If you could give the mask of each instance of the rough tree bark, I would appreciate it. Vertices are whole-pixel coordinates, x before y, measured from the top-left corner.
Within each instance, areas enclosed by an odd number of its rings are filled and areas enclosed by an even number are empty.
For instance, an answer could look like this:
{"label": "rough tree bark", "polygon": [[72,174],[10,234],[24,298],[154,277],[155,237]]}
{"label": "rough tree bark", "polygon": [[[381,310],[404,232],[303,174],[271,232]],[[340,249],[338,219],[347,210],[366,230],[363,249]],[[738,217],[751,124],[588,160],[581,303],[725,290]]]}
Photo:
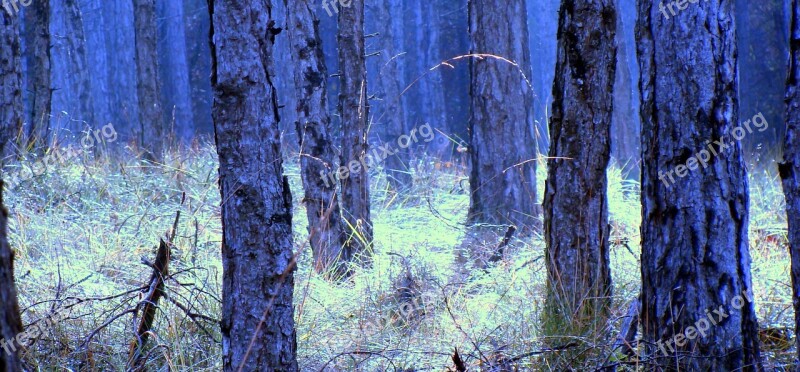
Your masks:
{"label": "rough tree bark", "polygon": [[[16,15],[10,14],[5,10],[0,9],[0,154],[7,155],[12,154],[11,144],[22,124],[22,114],[19,25],[19,21]],[[13,268],[13,252],[8,243],[6,234],[7,228],[7,210],[3,205],[2,191],[3,186],[0,180],[0,371],[16,372],[23,370],[20,357],[13,349],[9,353],[6,348],[10,349],[15,346],[14,337],[23,331],[15,287]],[[5,163],[5,155],[0,163]]]}
{"label": "rough tree bark", "polygon": [[152,161],[161,161],[163,156],[163,145],[164,137],[167,132],[160,99],[161,89],[158,73],[157,35],[155,0],[133,0],[134,12],[136,61],[137,77],[137,92],[139,103],[139,122],[135,132],[136,142],[145,153],[145,158]]}
{"label": "rough tree bark", "polygon": [[340,165],[354,171],[340,172],[343,216],[348,225],[348,230],[352,231],[346,241],[355,255],[363,253],[368,255],[372,245],[373,229],[370,213],[370,199],[368,171],[358,164],[360,159],[366,157],[368,149],[367,136],[367,119],[369,115],[367,99],[367,90],[364,37],[364,0],[353,0],[349,7],[339,7],[339,26],[337,38],[339,47],[338,54],[341,83],[338,108],[342,124],[342,146],[340,160]]}
{"label": "rough tree bark", "polygon": [[518,66],[493,58],[470,59],[470,104],[471,112],[469,125],[472,168],[470,178],[471,196],[469,223],[512,224],[523,230],[536,229],[540,213],[536,195],[536,160],[537,156],[532,109],[533,90],[527,77],[531,75],[527,25],[526,5],[524,0],[469,0],[469,30],[471,38],[471,54],[492,54],[516,62]]}
{"label": "rough tree bark", "polygon": [[27,115],[28,126],[26,134],[28,146],[39,147],[46,146],[50,136],[49,126],[52,96],[51,82],[50,37],[49,25],[50,21],[50,0],[34,1],[34,2],[22,10],[25,26],[28,71],[27,88],[31,95],[31,112]]}
{"label": "rough tree bark", "polygon": [[279,31],[275,28],[270,0],[212,0],[209,4],[212,20],[211,45],[212,57],[213,115],[220,166],[220,190],[223,203],[221,211],[223,230],[223,288],[221,332],[223,337],[223,370],[232,372],[243,366],[245,370],[297,371],[296,350],[296,334],[293,316],[293,297],[295,264],[292,239],[292,201],[288,178],[283,175],[276,93],[272,83],[275,76],[272,61],[274,38]]}
{"label": "rough tree bark", "polygon": [[[790,55],[788,76],[786,84],[786,120],[787,124],[783,155],[783,163],[779,164],[779,170],[785,195],[788,226],[789,243],[791,260],[791,273],[793,293],[793,302],[795,313],[795,330],[797,335],[800,330],[800,212],[800,159],[800,0],[791,0],[791,16]],[[800,361],[800,337],[796,337],[798,357]]]}
{"label": "rough tree bark", "polygon": [[340,277],[347,274],[348,263],[352,260],[354,252],[344,245],[344,230],[335,182],[330,182],[329,176],[336,172],[335,163],[335,154],[330,136],[331,119],[328,110],[326,77],[327,73],[318,26],[318,20],[313,9],[317,4],[311,0],[284,0],[287,10],[287,30],[290,46],[296,91],[297,113],[296,131],[300,142],[300,160],[302,181],[305,193],[304,198],[309,225],[310,243],[313,253],[315,269],[320,273],[330,269],[334,277]]}
{"label": "rough tree bark", "polygon": [[2,29],[0,33],[0,97],[2,101],[0,105],[0,164],[6,163],[15,153],[15,141],[23,125],[22,80],[21,66],[20,25],[19,19],[17,15],[10,14],[1,8],[2,12]]}
{"label": "rough tree bark", "polygon": [[[665,16],[655,2],[640,0],[638,4],[637,43],[641,77],[643,151],[642,188],[642,323],[644,338],[650,352],[659,356],[655,361],[665,369],[727,371],[738,370],[761,370],[757,320],[753,306],[748,239],[749,207],[748,186],[741,145],[731,138],[738,119],[738,87],[733,0],[712,0],[690,5],[676,14]],[[713,323],[702,337],[692,332],[703,320]],[[697,164],[700,156],[708,159],[706,164]],[[710,142],[721,140],[724,146]]]}
{"label": "rough tree bark", "polygon": [[554,98],[549,127],[551,139],[548,161],[548,173],[543,204],[546,250],[547,284],[546,325],[553,327],[547,332],[552,335],[589,336],[603,330],[611,300],[611,283],[609,253],[609,236],[606,169],[610,158],[610,132],[613,108],[616,48],[615,38],[617,17],[614,0],[599,0],[577,1],[567,0],[562,3],[559,22],[557,62],[553,93]]}

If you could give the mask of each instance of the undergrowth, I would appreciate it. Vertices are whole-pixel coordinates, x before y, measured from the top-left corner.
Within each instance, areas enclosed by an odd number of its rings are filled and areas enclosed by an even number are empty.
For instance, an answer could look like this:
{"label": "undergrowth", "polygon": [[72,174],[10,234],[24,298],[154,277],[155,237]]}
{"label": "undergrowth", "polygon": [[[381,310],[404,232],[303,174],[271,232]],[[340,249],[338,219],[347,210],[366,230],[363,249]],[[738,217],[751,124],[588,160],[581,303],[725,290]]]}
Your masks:
{"label": "undergrowth", "polygon": [[[169,233],[177,211],[181,214],[167,288],[168,297],[162,300],[151,337],[148,366],[149,370],[221,370],[221,338],[219,329],[222,270],[220,254],[221,232],[216,152],[212,143],[203,142],[169,153],[164,164],[148,164],[126,150],[114,156],[89,152],[67,164],[58,165],[4,193],[10,216],[10,243],[16,251],[15,270],[25,326],[36,324],[45,330],[24,353],[25,361],[39,370],[124,370],[134,331],[133,310],[153,270],[142,262],[154,260],[156,244]],[[401,195],[391,192],[383,175],[373,172],[373,218],[376,241],[372,267],[356,270],[351,282],[331,283],[312,271],[299,171],[294,156],[284,162],[294,195],[294,239],[299,255],[295,292],[298,356],[302,371],[444,370],[453,365],[450,357],[456,348],[471,370],[479,370],[489,362],[514,361],[520,370],[548,369],[540,363],[542,345],[539,312],[544,302],[544,244],[540,236],[513,239],[500,261],[480,260],[480,254],[490,252],[502,238],[504,231],[468,232],[463,224],[470,203],[464,167],[431,159],[420,160],[414,168],[415,188]],[[775,175],[757,171],[751,178],[751,234],[754,285],[760,325],[787,328],[792,316],[783,197]],[[639,185],[614,165],[609,169],[609,206],[612,231],[611,252],[615,305],[608,339],[613,341],[620,319],[639,291]],[[792,361],[788,350],[765,350],[767,364],[774,367]],[[607,358],[608,345],[594,345],[592,369]],[[539,163],[540,196],[545,175],[543,162]],[[7,173],[22,165],[18,163],[7,166]]]}

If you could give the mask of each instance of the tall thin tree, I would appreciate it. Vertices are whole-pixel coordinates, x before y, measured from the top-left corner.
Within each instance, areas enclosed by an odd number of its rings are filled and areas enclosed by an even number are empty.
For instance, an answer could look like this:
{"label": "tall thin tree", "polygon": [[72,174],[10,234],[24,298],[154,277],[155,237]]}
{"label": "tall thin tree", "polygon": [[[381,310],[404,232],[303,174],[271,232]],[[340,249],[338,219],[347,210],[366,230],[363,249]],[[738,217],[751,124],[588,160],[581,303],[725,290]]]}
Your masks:
{"label": "tall thin tree", "polygon": [[537,228],[540,208],[537,204],[536,179],[536,164],[537,152],[534,138],[533,103],[533,90],[528,77],[531,71],[528,36],[526,2],[522,0],[469,0],[469,28],[472,54],[487,54],[500,57],[474,58],[470,60],[470,114],[469,126],[472,167],[470,178],[471,196],[469,219],[471,223],[480,223],[514,225],[520,230]]}
{"label": "tall thin tree", "polygon": [[145,157],[153,162],[162,160],[164,138],[167,133],[160,99],[161,89],[158,70],[157,35],[155,0],[133,0],[134,11],[136,60],[137,76],[137,95],[139,102],[139,122],[135,132],[137,143],[145,153]]}
{"label": "tall thin tree", "polygon": [[26,88],[30,92],[31,110],[27,117],[28,125],[27,134],[27,146],[39,147],[46,145],[50,135],[50,124],[52,93],[50,72],[51,68],[50,33],[49,29],[50,23],[50,0],[34,1],[31,5],[22,9],[25,24],[26,44],[27,51],[25,52],[29,74]]}
{"label": "tall thin tree", "polygon": [[211,45],[212,57],[213,116],[220,167],[219,182],[222,201],[221,213],[223,230],[222,249],[223,274],[221,331],[223,339],[223,370],[232,371],[243,367],[247,370],[297,371],[296,350],[296,332],[294,328],[293,301],[295,263],[292,238],[292,200],[288,180],[283,174],[276,93],[271,80],[275,78],[272,57],[275,34],[279,33],[271,16],[272,4],[270,0],[211,0],[209,8],[212,19]]}
{"label": "tall thin tree", "polygon": [[[4,154],[0,164],[5,163],[5,157],[13,153],[11,144],[21,126],[22,120],[19,21],[16,15],[0,9],[0,154]],[[3,205],[2,191],[3,186],[0,180],[0,371],[13,372],[22,371],[21,360],[16,348],[14,339],[22,330],[22,326],[15,286],[13,267],[13,253],[7,241],[7,219],[8,211]]]}
{"label": "tall thin tree", "polygon": [[339,111],[342,125],[341,172],[339,172],[341,187],[343,216],[351,232],[345,243],[351,245],[356,255],[361,254],[366,258],[372,245],[373,229],[370,213],[370,203],[369,180],[367,169],[360,165],[360,160],[365,159],[369,150],[367,140],[367,119],[369,115],[367,97],[364,26],[364,0],[353,0],[350,6],[339,8],[338,50],[339,72],[341,84],[339,98]]}
{"label": "tall thin tree", "polygon": [[587,332],[598,333],[605,324],[605,317],[610,306],[611,284],[609,253],[609,236],[606,170],[610,155],[610,132],[614,93],[616,46],[615,38],[617,17],[614,0],[566,0],[560,7],[557,62],[553,92],[554,98],[549,126],[551,139],[543,205],[544,213],[544,235],[546,243],[547,290],[546,323],[554,328],[549,333],[585,337]]}
{"label": "tall thin tree", "polygon": [[[693,4],[674,14],[662,12],[657,2],[639,0],[636,32],[641,79],[643,141],[641,254],[643,337],[648,350],[661,356],[653,360],[663,369],[730,371],[762,369],[758,336],[758,325],[753,305],[748,236],[749,212],[748,181],[740,143],[731,139],[739,116],[736,35],[733,0],[711,0]],[[695,331],[700,322],[712,323],[700,338]]]}
{"label": "tall thin tree", "polygon": [[[786,84],[786,115],[787,125],[783,155],[783,163],[779,164],[779,171],[786,200],[786,206],[791,264],[791,274],[793,294],[793,303],[795,314],[795,326],[796,334],[800,334],[800,192],[800,0],[791,0],[790,57],[788,68],[788,76]],[[798,357],[800,361],[800,337],[796,337]]]}
{"label": "tall thin tree", "polygon": [[314,9],[317,4],[311,0],[284,0],[287,10],[287,29],[294,71],[297,106],[296,132],[300,140],[300,154],[301,176],[305,193],[304,198],[306,209],[310,239],[316,270],[321,273],[331,268],[330,273],[336,276],[347,275],[347,266],[353,258],[353,251],[344,245],[344,232],[337,192],[337,183],[330,181],[330,177],[336,172],[334,148],[330,137],[331,119],[328,111],[327,92],[327,69],[325,64],[317,18]]}

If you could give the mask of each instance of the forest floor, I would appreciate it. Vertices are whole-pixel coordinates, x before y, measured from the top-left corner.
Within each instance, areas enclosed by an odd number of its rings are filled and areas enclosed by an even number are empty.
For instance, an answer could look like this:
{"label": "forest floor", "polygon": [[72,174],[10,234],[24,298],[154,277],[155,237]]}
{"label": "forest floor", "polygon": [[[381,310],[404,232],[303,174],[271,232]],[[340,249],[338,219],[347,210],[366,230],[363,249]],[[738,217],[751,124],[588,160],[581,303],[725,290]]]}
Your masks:
{"label": "forest floor", "polygon": [[[133,310],[153,270],[141,262],[154,259],[157,242],[170,231],[177,211],[182,211],[167,288],[152,331],[149,370],[218,371],[221,367],[220,306],[222,274],[220,252],[221,232],[216,153],[212,144],[204,143],[170,154],[164,165],[151,166],[129,153],[112,159],[87,153],[67,164],[58,165],[6,192],[11,246],[16,250],[17,283],[24,323],[44,330],[26,351],[25,360],[43,370],[123,370],[134,331]],[[541,354],[519,357],[543,349],[539,316],[544,294],[544,243],[540,237],[513,239],[501,260],[487,260],[505,232],[488,227],[478,232],[469,232],[463,224],[469,204],[467,180],[462,168],[433,160],[418,163],[413,190],[404,196],[387,192],[386,180],[376,172],[372,184],[375,248],[373,266],[358,270],[350,282],[330,283],[312,271],[298,166],[294,157],[285,162],[295,199],[294,228],[296,249],[300,252],[295,288],[296,321],[299,362],[303,371],[446,370],[455,347],[473,371],[492,359],[516,359],[520,370],[545,369]],[[791,326],[793,314],[789,281],[784,202],[776,175],[757,171],[751,175],[751,254],[757,313],[762,328],[782,329]],[[638,182],[625,180],[618,166],[609,171],[609,202],[612,231],[611,257],[615,307],[606,338],[586,341],[589,371],[613,358],[610,345],[629,306],[640,290],[640,275],[638,262],[640,209]],[[793,350],[774,344],[765,344],[764,359],[770,368],[779,368],[792,360]],[[545,173],[540,162],[539,177],[541,195]],[[6,172],[14,172],[21,164],[7,166]]]}

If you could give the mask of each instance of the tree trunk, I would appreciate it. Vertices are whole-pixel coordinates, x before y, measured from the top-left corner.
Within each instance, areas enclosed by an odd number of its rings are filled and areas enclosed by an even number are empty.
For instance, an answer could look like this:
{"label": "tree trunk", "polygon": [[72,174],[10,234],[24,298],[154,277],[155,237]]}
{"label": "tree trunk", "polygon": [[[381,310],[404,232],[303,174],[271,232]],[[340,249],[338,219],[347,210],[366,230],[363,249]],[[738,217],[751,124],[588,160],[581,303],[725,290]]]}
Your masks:
{"label": "tree trunk", "polygon": [[51,84],[50,35],[49,29],[50,17],[50,9],[49,0],[36,1],[24,8],[22,12],[24,17],[27,53],[26,51],[28,70],[27,89],[31,95],[31,111],[27,117],[28,127],[26,132],[28,145],[38,148],[47,145],[51,133],[49,129],[52,94]]}
{"label": "tree trunk", "polygon": [[135,132],[136,142],[145,153],[145,157],[152,161],[161,161],[163,156],[163,145],[164,137],[168,132],[164,129],[165,124],[160,100],[161,88],[158,73],[157,32],[155,9],[155,0],[134,0],[135,43],[136,55],[137,83],[137,94],[139,102],[139,122]]}
{"label": "tree trunk", "polygon": [[226,0],[209,2],[212,21],[212,84],[214,92],[213,116],[220,167],[220,191],[223,202],[221,211],[223,230],[223,288],[221,332],[223,336],[223,370],[232,371],[242,368],[248,370],[297,371],[296,350],[296,335],[293,316],[293,297],[295,264],[292,237],[292,202],[288,179],[283,175],[276,93],[271,81],[275,77],[272,62],[274,38],[279,31],[274,26],[271,1]]}
{"label": "tree trunk", "polygon": [[[737,93],[738,88],[734,9],[732,0],[709,0],[672,14],[650,1],[638,1],[637,44],[641,76],[643,152],[642,201],[642,322],[644,338],[650,352],[659,356],[655,361],[665,369],[725,371],[762,369],[758,337],[758,327],[753,305],[748,241],[749,205],[747,177],[740,144],[732,139],[739,113]],[[698,327],[706,328],[704,336],[698,335]],[[724,147],[710,142],[722,140]]]}
{"label": "tree trunk", "polygon": [[311,0],[284,0],[287,10],[287,28],[293,66],[296,91],[297,113],[296,131],[300,141],[300,162],[311,247],[313,252],[315,269],[320,273],[332,268],[332,276],[337,277],[346,275],[348,264],[351,260],[354,252],[344,246],[344,232],[339,202],[336,190],[337,183],[330,180],[335,171],[335,154],[329,133],[331,121],[328,111],[326,78],[327,73],[318,26],[318,20],[313,9],[317,4]]}
{"label": "tree trunk", "polygon": [[527,20],[525,0],[469,0],[469,29],[471,37],[471,53],[492,54],[516,62],[518,66],[490,57],[471,59],[470,96],[471,113],[469,122],[472,164],[470,179],[471,195],[469,223],[508,224],[515,225],[522,231],[537,228],[540,208],[537,204],[536,189],[536,160],[537,156],[532,109],[533,90],[527,77],[531,72],[527,27]]}
{"label": "tree trunk", "polygon": [[77,137],[81,131],[86,129],[86,124],[96,125],[93,114],[90,83],[87,68],[85,41],[82,16],[77,0],[66,0],[53,3],[50,24],[51,42],[52,84],[53,88],[52,103],[51,133],[59,137],[69,135]]}
{"label": "tree trunk", "polygon": [[[120,142],[132,140],[131,134],[138,119],[138,108],[136,84],[136,68],[135,63],[130,63],[136,59],[136,53],[134,44],[135,36],[133,1],[104,1],[102,5],[104,21],[104,28],[100,30],[105,37],[106,64],[108,62],[107,79],[111,121],[120,133]],[[91,126],[101,125],[109,122],[102,122]],[[93,13],[90,17],[98,17],[99,15]]]}
{"label": "tree trunk", "polygon": [[207,41],[210,25],[207,0],[184,0],[184,8],[191,11],[185,11],[187,59],[189,70],[189,81],[191,89],[192,117],[195,128],[195,134],[204,134],[213,133],[213,124],[211,118],[212,95],[209,78],[210,72],[210,53]]}
{"label": "tree trunk", "polygon": [[157,7],[156,12],[160,21],[158,29],[159,41],[159,47],[158,51],[160,74],[162,82],[162,102],[168,121],[176,138],[185,142],[190,141],[194,135],[194,126],[192,119],[191,88],[189,82],[189,69],[187,59],[186,37],[184,23],[184,9],[182,0],[165,0],[156,2]]}
{"label": "tree trunk", "polygon": [[79,2],[81,12],[84,16],[84,26],[87,55],[87,73],[90,83],[90,94],[95,122],[88,122],[92,125],[114,122],[111,112],[111,104],[109,74],[108,70],[115,64],[110,63],[105,41],[107,30],[107,16],[103,6],[107,2],[100,0],[91,0],[84,2]]}
{"label": "tree trunk", "polygon": [[[367,100],[367,88],[364,39],[364,0],[353,0],[351,5],[339,7],[338,53],[341,87],[339,98],[339,111],[342,123],[342,149],[340,163],[342,167],[347,167],[347,171],[339,172],[341,185],[343,216],[351,232],[346,241],[355,255],[362,253],[368,254],[372,244],[373,230],[370,214],[370,198],[368,173],[364,166],[359,165],[361,161],[368,165],[367,122],[369,115]],[[370,155],[373,165],[377,160],[374,155]]]}
{"label": "tree trunk", "polygon": [[[373,128],[377,127],[381,143],[396,143],[397,139],[409,131],[406,124],[402,98],[400,93],[404,87],[401,87],[402,76],[398,69],[400,59],[396,58],[399,54],[394,45],[395,27],[402,27],[403,18],[396,18],[389,15],[392,9],[390,0],[380,0],[366,6],[366,11],[372,21],[373,27],[372,31],[378,34],[376,48],[380,54],[369,63],[368,79],[375,79],[376,83],[373,88],[378,103],[370,107],[370,111],[375,121]],[[413,184],[411,169],[411,148],[405,148],[401,149],[394,145],[395,154],[385,159],[384,167],[388,181],[392,189],[398,191],[408,190]]]}
{"label": "tree trunk", "polygon": [[[550,127],[551,141],[543,205],[544,213],[544,236],[546,244],[547,288],[546,325],[553,327],[546,332],[551,335],[578,336],[597,335],[603,329],[611,302],[611,283],[609,253],[609,236],[606,170],[610,155],[610,132],[613,108],[616,48],[615,38],[617,17],[614,0],[595,0],[591,1],[564,2],[560,10],[557,62],[553,92],[554,97]],[[555,341],[558,345],[564,340]]]}
{"label": "tree trunk", "polygon": [[21,69],[20,24],[17,14],[9,14],[6,10],[2,10],[0,41],[0,97],[2,101],[0,105],[0,165],[4,164],[16,153],[15,142],[23,124],[22,77]]}
{"label": "tree trunk", "polygon": [[[800,159],[800,0],[791,0],[791,28],[789,73],[786,85],[786,110],[787,126],[784,147],[783,163],[779,165],[779,170],[785,195],[788,226],[789,243],[791,260],[791,273],[793,293],[793,302],[795,314],[795,328],[796,334],[800,334],[800,212]],[[800,337],[795,337],[797,344],[798,360],[800,360]]]}
{"label": "tree trunk", "polygon": [[617,20],[617,36],[616,77],[614,85],[614,108],[612,116],[611,133],[615,134],[611,144],[611,152],[612,156],[630,179],[638,180],[640,175],[641,152],[640,148],[641,140],[641,124],[639,120],[638,101],[638,91],[634,81],[635,73],[631,55],[635,53],[635,47],[632,24],[635,17],[635,5],[620,3]]}
{"label": "tree trunk", "polygon": [[[19,20],[15,14],[9,14],[6,10],[0,9],[0,154],[4,155],[0,164],[5,162],[5,156],[13,153],[12,142],[22,124],[21,75],[20,68],[21,64],[20,53]],[[15,349],[20,348],[13,339],[23,330],[21,320],[15,287],[13,267],[13,253],[7,241],[7,219],[8,211],[3,205],[2,191],[3,186],[0,180],[0,371],[15,372],[22,371],[21,360]]]}

